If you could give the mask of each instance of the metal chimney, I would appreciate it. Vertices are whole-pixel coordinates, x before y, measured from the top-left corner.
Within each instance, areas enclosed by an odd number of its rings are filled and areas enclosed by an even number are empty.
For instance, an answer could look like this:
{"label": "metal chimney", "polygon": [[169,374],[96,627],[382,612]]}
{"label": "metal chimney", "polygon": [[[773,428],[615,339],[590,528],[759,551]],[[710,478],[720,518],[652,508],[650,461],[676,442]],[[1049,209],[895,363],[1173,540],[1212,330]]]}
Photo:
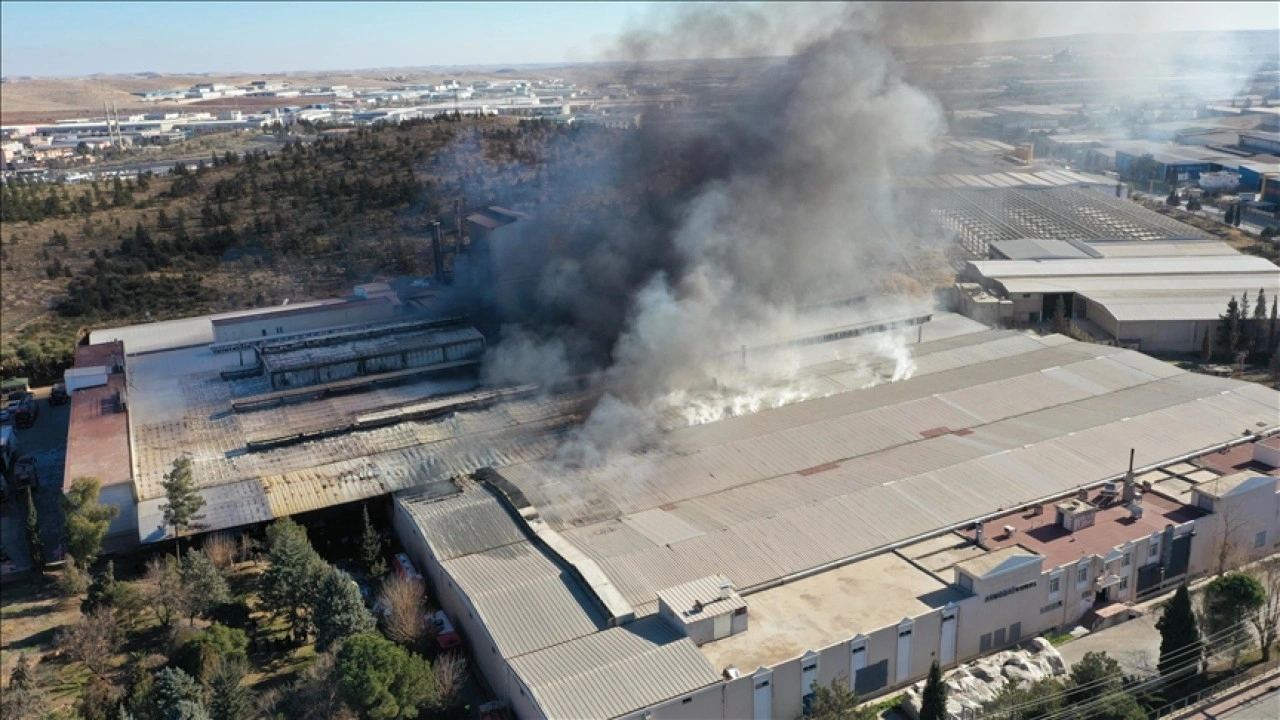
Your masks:
{"label": "metal chimney", "polygon": [[981,522],[975,524],[975,542],[978,547],[985,549],[984,542],[984,526]]}
{"label": "metal chimney", "polygon": [[1133,502],[1135,495],[1134,461],[1135,455],[1135,449],[1131,448],[1128,470],[1124,478],[1122,494],[1122,502],[1126,504]]}
{"label": "metal chimney", "polygon": [[443,252],[441,230],[441,223],[437,220],[430,223],[434,277],[438,282],[442,281],[444,276],[443,257]]}

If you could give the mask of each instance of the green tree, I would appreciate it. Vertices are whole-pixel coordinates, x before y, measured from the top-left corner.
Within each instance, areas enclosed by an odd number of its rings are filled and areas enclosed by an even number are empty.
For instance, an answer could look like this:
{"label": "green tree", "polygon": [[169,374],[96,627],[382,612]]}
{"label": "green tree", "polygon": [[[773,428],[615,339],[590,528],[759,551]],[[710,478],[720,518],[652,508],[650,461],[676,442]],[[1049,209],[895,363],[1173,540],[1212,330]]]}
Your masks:
{"label": "green tree", "polygon": [[17,720],[43,720],[47,715],[51,707],[50,699],[39,681],[37,668],[30,664],[25,653],[20,653],[11,673],[8,686],[0,696],[0,716]]}
{"label": "green tree", "polygon": [[1119,663],[1104,652],[1089,652],[1079,661],[1070,670],[1071,688],[1068,693],[1067,702],[1071,704],[1089,701],[1108,694],[1122,690],[1124,680],[1122,668]]}
{"label": "green tree", "polygon": [[199,493],[195,483],[191,459],[184,456],[175,460],[170,472],[166,474],[163,486],[167,503],[161,505],[165,525],[173,528],[175,539],[175,555],[178,551],[181,534],[193,527],[204,517],[198,513],[205,506],[205,499]]}
{"label": "green tree", "polygon": [[206,616],[213,608],[230,600],[230,591],[225,578],[203,551],[190,549],[182,561],[181,576],[184,584],[190,593],[192,601],[188,605],[187,609],[192,626],[196,616]]}
{"label": "green tree", "polygon": [[224,657],[218,665],[209,682],[210,695],[209,712],[212,720],[250,720],[253,716],[253,702],[250,689],[243,683],[247,667],[243,661],[228,660]]}
{"label": "green tree", "polygon": [[190,713],[195,712],[192,706],[207,714],[203,707],[204,693],[198,682],[183,670],[173,667],[166,667],[157,673],[149,694],[154,716],[159,720],[194,720]]}
{"label": "green tree", "polygon": [[314,610],[313,623],[316,629],[316,649],[320,652],[327,652],[336,644],[354,634],[371,632],[376,629],[375,619],[365,607],[358,587],[348,574],[336,568],[330,568],[320,585]]}
{"label": "green tree", "polygon": [[102,544],[112,519],[119,515],[119,507],[115,505],[104,506],[98,502],[101,486],[100,480],[90,477],[75,478],[61,501],[65,519],[66,547],[67,553],[75,557],[83,568],[88,568],[94,563],[101,551]]}
{"label": "green tree", "polygon": [[1203,624],[1205,633],[1212,637],[1221,638],[1213,643],[1215,651],[1230,653],[1234,665],[1239,656],[1252,640],[1246,625],[1266,602],[1266,593],[1261,583],[1248,573],[1228,573],[1215,578],[1206,588],[1203,603]]}
{"label": "green tree", "polygon": [[1173,207],[1177,207],[1181,205],[1181,200],[1177,193],[1176,189],[1171,189],[1171,190],[1165,201],[1167,206]]}
{"label": "green tree", "polygon": [[1238,203],[1233,207],[1235,208],[1232,221],[1232,225],[1238,228],[1241,223],[1242,217],[1242,208]]}
{"label": "green tree", "polygon": [[1161,635],[1160,653],[1158,667],[1161,676],[1166,680],[1177,681],[1198,674],[1198,664],[1203,652],[1199,625],[1192,606],[1188,588],[1184,583],[1165,606],[1156,626]]}
{"label": "green tree", "polygon": [[72,598],[85,593],[90,585],[91,579],[88,574],[82,569],[74,556],[68,554],[64,562],[63,568],[58,580],[58,586],[64,597]]}
{"label": "green tree", "polygon": [[81,612],[86,615],[99,608],[109,607],[109,598],[114,588],[116,581],[114,574],[114,562],[109,560],[104,570],[95,577],[88,588],[87,595],[81,604]]}
{"label": "green tree", "polygon": [[203,682],[209,682],[224,662],[243,664],[247,663],[248,635],[242,630],[214,623],[183,644],[174,657],[174,664],[181,669]]}
{"label": "green tree", "polygon": [[944,681],[939,663],[935,659],[931,665],[921,698],[920,720],[945,720],[948,716],[946,709],[947,688]]}
{"label": "green tree", "polygon": [[45,562],[41,532],[37,510],[34,499],[34,491],[33,487],[27,487],[27,494],[26,525],[28,550],[34,567],[38,573],[43,574],[45,566]]}
{"label": "green tree", "polygon": [[850,688],[846,677],[842,676],[832,680],[828,687],[816,682],[812,685],[814,696],[811,715],[816,720],[872,720],[878,716],[871,708],[862,709],[858,707],[860,699]]}
{"label": "green tree", "polygon": [[287,517],[276,522],[267,529],[269,566],[260,577],[261,600],[266,608],[289,623],[291,636],[294,642],[302,642],[309,633],[310,613],[327,566],[310,545],[304,529]]}
{"label": "green tree", "polygon": [[1056,302],[1052,318],[1052,332],[1059,334],[1068,334],[1070,327],[1064,298],[1060,296]]}
{"label": "green tree", "polygon": [[434,699],[434,680],[430,666],[423,658],[374,633],[361,633],[348,638],[339,651],[336,660],[335,675],[340,693],[357,712],[370,720],[394,720],[398,718],[416,718],[421,710],[429,706]]}
{"label": "green tree", "polygon": [[1233,295],[1228,304],[1226,313],[1220,315],[1217,330],[1217,347],[1226,351],[1229,359],[1233,359],[1240,343],[1240,313],[1238,301]]}
{"label": "green tree", "polygon": [[1267,353],[1267,300],[1264,288],[1260,288],[1256,301],[1250,326],[1251,343],[1249,348],[1251,352]]}
{"label": "green tree", "polygon": [[1004,684],[994,698],[984,706],[984,717],[994,720],[1033,720],[1059,715],[1063,709],[1067,686],[1062,681],[1052,678],[1043,678],[1022,688],[1019,683],[1011,682]]}
{"label": "green tree", "polygon": [[381,578],[386,572],[387,568],[383,555],[383,541],[380,535],[371,522],[367,505],[362,507],[361,557],[366,571],[371,579]]}
{"label": "green tree", "polygon": [[1280,304],[1280,297],[1273,297],[1271,307],[1268,331],[1267,352],[1272,355],[1277,355],[1277,346],[1280,341],[1280,320],[1277,309]]}

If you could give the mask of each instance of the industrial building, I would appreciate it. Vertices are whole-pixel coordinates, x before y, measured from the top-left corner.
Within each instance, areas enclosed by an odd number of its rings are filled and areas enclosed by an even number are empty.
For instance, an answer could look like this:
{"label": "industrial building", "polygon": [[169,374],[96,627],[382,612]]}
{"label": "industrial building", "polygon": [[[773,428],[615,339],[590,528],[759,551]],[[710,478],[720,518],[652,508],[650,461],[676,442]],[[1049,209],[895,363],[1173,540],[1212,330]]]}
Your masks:
{"label": "industrial building", "polygon": [[980,321],[995,326],[1023,326],[1049,322],[1061,302],[1073,325],[1098,341],[1150,352],[1199,352],[1206,334],[1213,334],[1230,298],[1265,290],[1272,296],[1280,286],[1280,267],[1262,258],[1240,254],[1221,242],[1195,238],[1160,242],[1132,242],[1097,240],[1088,242],[1016,241],[993,243],[991,256],[1005,258],[967,263],[956,284],[956,298],[963,313]]}
{"label": "industrial building", "polygon": [[568,467],[549,459],[515,463],[396,497],[396,531],[469,647],[490,689],[522,718],[766,718],[798,716],[812,699],[811,685],[846,676],[865,698],[897,689],[924,677],[935,658],[946,667],[1077,621],[1096,628],[1128,618],[1127,605],[1212,569],[1220,536],[1229,528],[1241,562],[1276,551],[1280,501],[1276,486],[1280,394],[1260,386],[1192,374],[1128,350],[982,327],[941,313],[912,348],[918,371],[909,379],[862,389],[844,384],[839,362],[807,368],[832,389],[826,397],[668,432],[660,447],[591,467]]}
{"label": "industrial building", "polygon": [[[469,648],[486,684],[522,717],[786,717],[801,713],[812,685],[846,675],[868,697],[922,678],[935,657],[950,665],[1080,619],[1094,626],[1124,619],[1116,605],[1204,571],[1225,507],[1250,534],[1247,553],[1274,551],[1278,496],[1265,451],[1275,452],[1279,394],[1263,387],[1189,373],[1125,349],[993,329],[947,312],[897,333],[910,347],[915,373],[891,383],[894,362],[872,361],[877,336],[851,335],[793,348],[813,395],[792,405],[668,431],[657,446],[595,466],[565,466],[554,459],[565,432],[580,424],[592,398],[584,393],[544,394],[531,387],[480,388],[473,374],[428,364],[403,370],[369,366],[388,338],[475,337],[464,324],[415,318],[215,343],[210,322],[149,337],[148,325],[111,331],[121,342],[83,352],[123,354],[128,368],[127,409],[110,429],[72,422],[67,469],[92,463],[101,442],[119,443],[136,505],[136,541],[149,544],[172,536],[162,520],[163,475],[185,454],[206,503],[202,530],[232,528],[394,493],[396,533]],[[366,363],[366,374],[276,389],[269,375],[272,356]],[[1131,449],[1136,455],[1133,481],[1125,480]]]}
{"label": "industrial building", "polygon": [[549,254],[548,245],[531,231],[533,221],[527,214],[493,206],[467,216],[466,225],[470,241],[464,252],[456,261],[455,276],[475,290],[474,296],[492,304],[490,308],[477,307],[476,311],[495,310],[504,318],[518,318],[533,296]]}
{"label": "industrial building", "polygon": [[935,221],[954,236],[956,241],[975,259],[989,258],[991,243],[1030,238],[1067,241],[1109,238],[1131,241],[1167,240],[1172,238],[1207,237],[1194,228],[1115,196],[1113,184],[1112,190],[1053,187],[1040,188],[1012,187],[986,189],[956,188],[934,192],[929,196],[929,210]]}
{"label": "industrial building", "polygon": [[101,481],[100,502],[120,507],[119,515],[111,521],[104,539],[104,548],[110,551],[135,545],[137,524],[136,503],[132,480],[132,447],[128,409],[128,391],[125,350],[122,343],[111,342],[97,345],[77,346],[74,367],[66,371],[64,380],[70,399],[67,452],[60,486],[65,493],[76,478],[91,477]]}

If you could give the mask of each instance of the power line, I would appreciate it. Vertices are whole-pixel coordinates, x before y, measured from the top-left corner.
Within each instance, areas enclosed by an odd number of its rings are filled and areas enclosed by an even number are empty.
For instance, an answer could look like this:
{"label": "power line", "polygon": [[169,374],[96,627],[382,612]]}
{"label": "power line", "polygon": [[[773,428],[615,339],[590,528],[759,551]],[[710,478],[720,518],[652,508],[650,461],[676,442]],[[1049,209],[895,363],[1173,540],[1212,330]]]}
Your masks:
{"label": "power line", "polygon": [[[1205,651],[1210,644],[1228,642],[1234,645],[1244,639],[1240,636],[1249,632],[1248,626],[1239,625],[1200,639],[1199,643],[1172,653],[1164,659],[1180,661],[1184,658],[1189,658],[1186,663],[1176,665],[1170,672],[1175,673],[1202,661],[1204,656],[1210,657],[1218,655],[1227,648],[1220,648],[1205,655]],[[1075,693],[1096,687],[1119,678],[1123,681],[1123,673],[1117,673],[1077,686],[1047,695],[1039,699],[999,709],[987,716],[1000,717],[1009,717],[1013,712],[1042,704],[1056,697],[1064,697],[1070,693]],[[1158,675],[1153,680],[1160,680],[1162,676]],[[1139,685],[1150,682],[1144,679]],[[1199,653],[1202,657],[1190,657]]]}

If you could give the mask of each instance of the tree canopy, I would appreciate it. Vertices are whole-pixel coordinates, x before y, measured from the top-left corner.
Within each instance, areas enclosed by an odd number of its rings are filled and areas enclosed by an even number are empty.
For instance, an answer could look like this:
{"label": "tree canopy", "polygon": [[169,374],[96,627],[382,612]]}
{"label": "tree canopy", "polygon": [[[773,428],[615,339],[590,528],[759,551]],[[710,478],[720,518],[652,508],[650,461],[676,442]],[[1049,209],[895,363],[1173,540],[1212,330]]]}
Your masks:
{"label": "tree canopy", "polygon": [[394,643],[374,633],[361,633],[348,638],[343,644],[337,655],[335,673],[339,690],[346,701],[363,717],[373,720],[396,720],[402,718],[416,718],[421,710],[429,706],[434,700],[434,679],[431,668],[426,660],[405,650]]}
{"label": "tree canopy", "polygon": [[358,587],[348,574],[336,568],[330,568],[320,584],[316,601],[313,620],[316,631],[316,649],[320,652],[326,652],[339,642],[352,635],[374,631],[377,627],[373,616],[365,607]]}
{"label": "tree canopy", "polygon": [[288,518],[282,518],[267,529],[269,566],[260,577],[261,598],[265,607],[288,622],[295,642],[302,642],[309,633],[311,619],[310,614],[327,566],[312,547],[303,528]]}
{"label": "tree canopy", "polygon": [[98,502],[102,483],[94,477],[81,477],[73,480],[71,487],[66,491],[61,501],[65,518],[66,548],[68,553],[77,559],[81,567],[87,568],[97,559],[112,519],[119,515],[120,509],[115,505],[103,505]]}
{"label": "tree canopy", "polygon": [[1201,635],[1187,586],[1181,585],[1164,609],[1156,625],[1161,635],[1160,653],[1158,667],[1161,676],[1167,680],[1187,677],[1198,673],[1198,664],[1202,655]]}

